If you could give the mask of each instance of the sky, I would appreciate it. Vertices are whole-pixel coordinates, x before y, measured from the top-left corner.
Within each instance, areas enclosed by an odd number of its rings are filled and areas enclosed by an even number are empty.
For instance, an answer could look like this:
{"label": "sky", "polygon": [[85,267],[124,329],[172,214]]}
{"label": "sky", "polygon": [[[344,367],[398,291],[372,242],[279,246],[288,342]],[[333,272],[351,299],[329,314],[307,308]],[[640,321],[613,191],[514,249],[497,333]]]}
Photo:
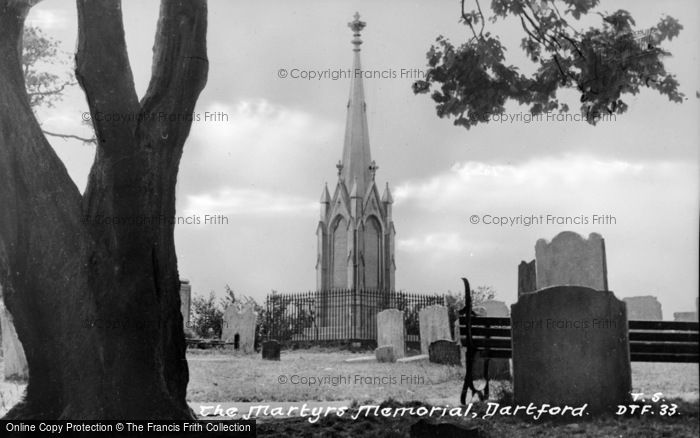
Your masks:
{"label": "sky", "polygon": [[[605,237],[609,287],[619,298],[654,294],[662,304],[665,319],[673,319],[673,312],[694,311],[698,288],[698,156],[700,108],[698,52],[700,4],[693,0],[601,0],[602,10],[627,9],[635,17],[638,30],[652,26],[664,15],[676,16],[685,27],[678,38],[663,47],[674,54],[666,60],[666,69],[675,73],[688,100],[678,105],[648,89],[626,99],[630,111],[595,127],[582,122],[492,122],[466,130],[436,116],[433,102],[425,95],[414,96],[410,86],[417,77],[400,72],[425,71],[427,50],[439,34],[459,43],[468,37],[466,28],[459,23],[459,2],[410,1],[246,1],[210,0],[208,37],[209,79],[195,110],[202,120],[194,122],[182,159],[177,186],[177,211],[180,216],[224,215],[227,224],[177,225],[175,232],[180,274],[191,281],[194,294],[223,293],[226,285],[261,302],[270,291],[297,292],[315,289],[316,238],[321,192],[326,181],[332,190],[337,179],[335,163],[341,158],[349,80],[291,78],[305,72],[346,69],[352,67],[351,32],[346,25],[357,10],[367,25],[363,32],[362,61],[364,69],[395,73],[395,77],[364,80],[372,157],[379,166],[377,182],[381,188],[387,181],[393,192],[396,235],[396,289],[421,293],[462,292],[460,277],[467,276],[473,286],[492,286],[500,299],[511,305],[517,298],[517,264],[534,259],[535,241],[569,230],[586,236],[594,231]],[[143,96],[149,80],[159,1],[122,1],[127,42],[137,92]],[[61,43],[67,57],[75,51],[77,30],[75,1],[45,0],[32,10],[27,20]],[[91,135],[81,118],[88,109],[83,92],[76,85],[52,108],[39,109],[38,116],[45,129]],[[76,141],[48,138],[82,191],[94,156],[94,147]],[[488,24],[508,48],[507,59],[527,72],[533,69],[518,46],[523,33],[518,22]],[[490,217],[542,216],[588,218],[588,224],[493,224]],[[506,112],[517,117],[528,109],[509,103]],[[614,222],[591,224],[594,215],[614,217]],[[577,107],[578,95],[563,94],[572,109]],[[73,68],[70,62],[46,68],[66,72]],[[207,112],[224,114],[217,120],[203,120]],[[599,25],[597,16],[591,16],[583,25]]]}

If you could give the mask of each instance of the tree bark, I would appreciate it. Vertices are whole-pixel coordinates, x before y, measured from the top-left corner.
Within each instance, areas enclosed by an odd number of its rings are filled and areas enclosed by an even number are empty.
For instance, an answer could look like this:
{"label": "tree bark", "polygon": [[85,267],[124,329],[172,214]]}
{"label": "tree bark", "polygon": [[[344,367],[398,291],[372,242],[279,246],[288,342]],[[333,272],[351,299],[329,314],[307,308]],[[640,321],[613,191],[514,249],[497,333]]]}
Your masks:
{"label": "tree bark", "polygon": [[179,163],[197,98],[206,83],[208,64],[206,52],[206,0],[162,0],[155,42],[152,79],[145,97],[138,102],[125,44],[120,0],[78,0],[79,37],[75,74],[88,99],[98,144],[86,191],[82,197],[46,139],[32,113],[24,85],[19,56],[24,17],[35,0],[0,0],[0,95],[0,284],[27,356],[29,379],[26,396],[5,418],[72,419],[189,419],[194,417],[185,400],[188,372],[179,296],[179,280],[174,243],[175,187]]}

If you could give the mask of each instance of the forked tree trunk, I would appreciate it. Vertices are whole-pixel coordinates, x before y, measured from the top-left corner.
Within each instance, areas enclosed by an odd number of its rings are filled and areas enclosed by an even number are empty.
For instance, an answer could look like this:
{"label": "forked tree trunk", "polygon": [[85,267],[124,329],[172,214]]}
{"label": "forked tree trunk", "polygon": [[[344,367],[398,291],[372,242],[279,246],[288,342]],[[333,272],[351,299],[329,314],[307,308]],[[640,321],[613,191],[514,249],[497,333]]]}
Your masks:
{"label": "forked tree trunk", "polygon": [[[208,64],[206,52],[207,0],[162,0],[155,43],[152,76],[146,96],[138,101],[128,60],[119,0],[77,0],[80,31],[75,73],[87,97],[98,141],[97,150],[86,191],[82,196],[42,133],[29,105],[20,64],[21,38],[25,15],[36,0],[0,0],[0,282],[5,300],[26,353],[29,376],[26,397],[7,414],[5,418],[38,419],[190,419],[193,415],[185,400],[188,372],[179,297],[179,280],[174,243],[175,187],[180,158],[198,95],[206,83]],[[123,120],[109,123],[104,116],[117,114]]]}

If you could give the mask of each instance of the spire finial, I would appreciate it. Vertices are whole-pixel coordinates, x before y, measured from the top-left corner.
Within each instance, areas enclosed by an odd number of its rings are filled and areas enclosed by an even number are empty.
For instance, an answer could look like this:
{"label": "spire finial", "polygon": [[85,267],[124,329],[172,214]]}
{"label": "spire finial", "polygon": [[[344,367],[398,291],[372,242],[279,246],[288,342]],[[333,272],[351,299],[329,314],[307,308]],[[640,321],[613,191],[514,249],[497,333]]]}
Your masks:
{"label": "spire finial", "polygon": [[355,46],[354,51],[360,51],[360,45],[362,44],[362,40],[360,38],[361,34],[360,33],[364,28],[366,26],[366,22],[361,21],[360,18],[359,12],[354,13],[354,20],[348,23],[348,27],[353,31],[353,37],[352,44]]}
{"label": "spire finial", "polygon": [[342,170],[344,166],[341,160],[340,159],[336,165],[337,170],[338,168],[338,175],[340,178]]}
{"label": "spire finial", "polygon": [[374,181],[376,172],[378,170],[379,166],[377,166],[375,161],[373,160],[370,165],[369,168],[371,175],[373,181]]}

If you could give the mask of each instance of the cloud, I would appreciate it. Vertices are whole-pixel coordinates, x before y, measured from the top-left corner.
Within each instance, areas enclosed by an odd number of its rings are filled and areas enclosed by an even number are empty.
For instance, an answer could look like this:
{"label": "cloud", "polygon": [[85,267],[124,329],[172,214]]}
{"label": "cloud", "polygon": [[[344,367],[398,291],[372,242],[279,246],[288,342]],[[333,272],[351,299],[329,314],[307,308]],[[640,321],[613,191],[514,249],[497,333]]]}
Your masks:
{"label": "cloud", "polygon": [[182,175],[182,188],[199,192],[227,187],[253,186],[276,191],[295,191],[299,193],[320,193],[323,179],[317,175],[333,175],[333,165],[342,146],[337,146],[342,138],[341,123],[327,121],[321,116],[297,109],[275,104],[265,99],[240,100],[234,104],[213,103],[198,110],[199,114],[220,112],[227,115],[228,120],[215,122],[195,122],[183,156]]}
{"label": "cloud", "polygon": [[427,251],[456,252],[460,252],[467,247],[467,242],[457,233],[430,233],[418,237],[414,237],[406,239],[398,239],[397,246],[399,250],[411,253],[422,253]]}
{"label": "cloud", "polygon": [[637,193],[641,189],[659,192],[659,183],[669,183],[675,180],[681,183],[694,184],[694,179],[687,179],[695,173],[694,165],[678,162],[634,162],[619,160],[605,160],[583,155],[564,155],[560,156],[543,157],[517,164],[488,163],[473,161],[455,163],[449,170],[423,180],[408,181],[398,185],[394,197],[397,205],[429,210],[472,211],[481,208],[488,208],[492,210],[517,210],[527,213],[533,208],[543,208],[572,211],[572,207],[621,207],[616,203],[630,191]]}
{"label": "cloud", "polygon": [[299,215],[312,217],[319,207],[317,201],[310,199],[270,192],[258,189],[240,188],[224,188],[213,194],[188,195],[184,210],[184,214],[222,214],[227,216],[238,215],[269,216],[294,216]]}
{"label": "cloud", "polygon": [[67,27],[67,20],[63,11],[56,11],[48,9],[33,8],[28,15],[26,22],[27,25],[39,27],[44,30],[63,29]]}

